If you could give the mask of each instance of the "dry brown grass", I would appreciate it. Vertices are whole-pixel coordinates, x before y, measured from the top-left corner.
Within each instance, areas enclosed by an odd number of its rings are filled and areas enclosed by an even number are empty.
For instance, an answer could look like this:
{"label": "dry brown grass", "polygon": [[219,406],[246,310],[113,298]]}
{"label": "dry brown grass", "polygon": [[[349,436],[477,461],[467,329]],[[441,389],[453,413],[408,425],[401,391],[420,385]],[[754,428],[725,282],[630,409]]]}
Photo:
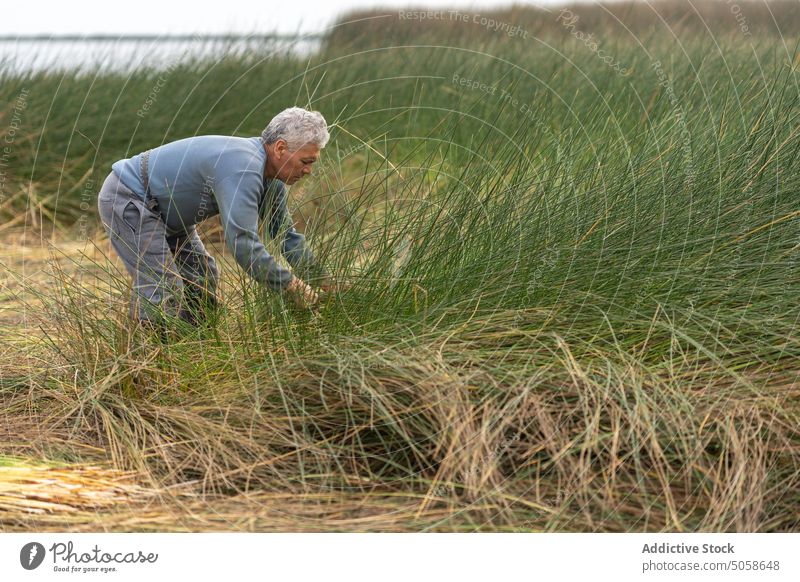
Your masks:
{"label": "dry brown grass", "polygon": [[[797,369],[750,369],[741,381],[699,360],[677,343],[673,364],[649,367],[635,355],[658,336],[649,337],[636,349],[613,356],[607,347],[552,335],[550,341],[515,324],[560,319],[553,311],[533,309],[466,324],[446,341],[424,349],[390,346],[353,355],[360,367],[343,365],[334,353],[298,362],[273,353],[277,369],[264,369],[253,378],[247,361],[215,362],[212,352],[204,351],[204,375],[187,380],[177,359],[170,365],[153,358],[96,354],[92,360],[96,376],[76,386],[69,366],[44,369],[32,352],[3,375],[2,453],[25,458],[72,458],[45,466],[18,461],[0,469],[0,529],[7,531],[623,531],[784,531],[796,526],[786,488],[798,480],[792,463],[799,450],[790,402],[799,401]],[[501,379],[476,366],[485,345],[527,345],[525,352],[507,352],[505,357],[527,358],[530,363]],[[416,474],[411,479],[375,463],[403,451]],[[260,402],[252,403],[251,383],[266,389]],[[784,475],[784,487],[775,489],[775,473]],[[270,354],[250,354],[256,361]]]}

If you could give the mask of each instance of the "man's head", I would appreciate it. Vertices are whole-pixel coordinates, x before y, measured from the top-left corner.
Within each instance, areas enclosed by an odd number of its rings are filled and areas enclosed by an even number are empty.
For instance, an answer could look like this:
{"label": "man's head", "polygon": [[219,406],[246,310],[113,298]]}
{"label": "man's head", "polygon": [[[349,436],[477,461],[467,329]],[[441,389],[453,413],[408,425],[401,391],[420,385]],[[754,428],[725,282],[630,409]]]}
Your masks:
{"label": "man's head", "polygon": [[329,135],[325,119],[319,112],[306,110],[298,107],[291,107],[277,114],[266,127],[262,133],[262,142],[268,155],[267,166],[265,172],[266,177],[279,179],[288,185],[292,185],[305,175],[310,174],[312,164],[318,160],[321,150],[328,143]]}

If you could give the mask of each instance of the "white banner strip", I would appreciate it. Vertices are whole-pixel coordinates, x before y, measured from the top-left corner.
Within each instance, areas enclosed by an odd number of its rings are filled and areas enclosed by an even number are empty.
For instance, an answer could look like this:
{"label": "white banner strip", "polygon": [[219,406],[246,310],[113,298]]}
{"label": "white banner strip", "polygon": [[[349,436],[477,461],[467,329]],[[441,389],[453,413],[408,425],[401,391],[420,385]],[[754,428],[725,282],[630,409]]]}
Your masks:
{"label": "white banner strip", "polygon": [[572,575],[581,580],[689,580],[693,581],[752,580],[800,580],[799,534],[483,534],[341,534],[209,533],[187,534],[65,534],[0,534],[0,575],[3,580],[43,580],[86,579],[122,581],[187,580],[281,580],[325,582],[386,581],[468,581],[543,580]]}

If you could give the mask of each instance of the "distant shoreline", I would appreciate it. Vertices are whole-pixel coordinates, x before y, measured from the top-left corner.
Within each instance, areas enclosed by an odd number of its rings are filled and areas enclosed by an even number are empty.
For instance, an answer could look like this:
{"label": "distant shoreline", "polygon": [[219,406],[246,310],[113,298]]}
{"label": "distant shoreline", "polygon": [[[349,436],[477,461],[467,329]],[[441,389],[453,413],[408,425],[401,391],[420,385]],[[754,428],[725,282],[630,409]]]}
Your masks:
{"label": "distant shoreline", "polygon": [[4,42],[13,41],[17,42],[44,41],[75,42],[97,41],[97,42],[120,41],[128,42],[135,41],[152,41],[179,42],[217,40],[282,40],[319,39],[325,37],[324,33],[316,32],[305,34],[282,33],[245,35],[241,34],[205,34],[201,35],[189,34],[162,35],[156,34],[122,34],[118,35],[108,34],[97,34],[81,35],[75,34],[53,35],[42,34],[32,35],[0,35],[0,41]]}

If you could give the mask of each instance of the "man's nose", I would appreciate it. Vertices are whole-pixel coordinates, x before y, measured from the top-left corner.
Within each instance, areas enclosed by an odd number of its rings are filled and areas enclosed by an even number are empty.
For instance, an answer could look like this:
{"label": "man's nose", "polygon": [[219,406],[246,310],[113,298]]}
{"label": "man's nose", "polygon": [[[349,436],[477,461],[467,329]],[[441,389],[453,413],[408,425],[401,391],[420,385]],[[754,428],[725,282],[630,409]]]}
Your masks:
{"label": "man's nose", "polygon": [[307,175],[311,173],[311,171],[312,171],[310,167],[304,167],[302,171],[303,173],[303,174]]}

